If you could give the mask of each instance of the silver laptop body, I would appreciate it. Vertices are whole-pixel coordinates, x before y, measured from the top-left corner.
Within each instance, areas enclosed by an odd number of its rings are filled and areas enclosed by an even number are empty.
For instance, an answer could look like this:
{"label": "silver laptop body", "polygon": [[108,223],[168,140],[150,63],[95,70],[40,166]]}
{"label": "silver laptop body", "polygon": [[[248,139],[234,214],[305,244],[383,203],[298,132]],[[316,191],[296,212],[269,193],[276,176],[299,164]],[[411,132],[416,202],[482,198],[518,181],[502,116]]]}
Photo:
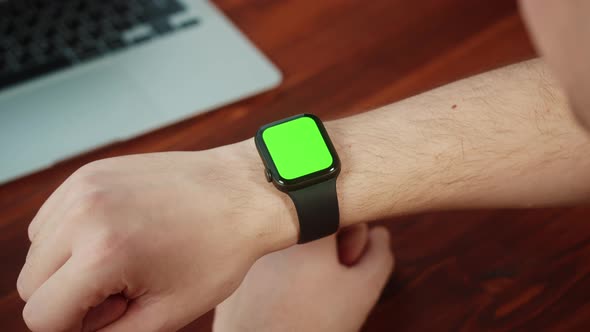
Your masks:
{"label": "silver laptop body", "polygon": [[[49,166],[63,159],[108,143],[127,139],[277,86],[281,80],[281,74],[212,4],[203,0],[180,0],[187,7],[184,12],[171,18],[171,24],[179,24],[197,18],[198,24],[126,49],[14,86],[0,90],[0,183]],[[128,33],[131,39],[145,32],[135,29]]]}

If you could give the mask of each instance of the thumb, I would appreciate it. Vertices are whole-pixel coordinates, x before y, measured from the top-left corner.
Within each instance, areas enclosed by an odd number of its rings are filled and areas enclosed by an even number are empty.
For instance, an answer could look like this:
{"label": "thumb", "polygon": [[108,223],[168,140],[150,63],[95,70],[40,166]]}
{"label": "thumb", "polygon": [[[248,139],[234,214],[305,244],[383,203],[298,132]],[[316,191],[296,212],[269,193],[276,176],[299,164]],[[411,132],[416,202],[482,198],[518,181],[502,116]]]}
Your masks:
{"label": "thumb", "polygon": [[124,314],[127,308],[127,300],[122,294],[117,294],[109,297],[101,304],[91,309],[90,310],[84,319],[82,332],[89,332],[96,331],[116,320]]}
{"label": "thumb", "polygon": [[[162,331],[175,330],[179,327],[169,325],[176,321],[171,314],[171,308],[175,308],[175,303],[165,298],[161,299],[145,299],[141,297],[130,302],[125,313],[120,318],[98,331],[103,332],[116,332],[139,331]],[[174,313],[179,313],[177,309]]]}
{"label": "thumb", "polygon": [[340,230],[337,235],[337,242],[339,259],[341,263],[347,266],[352,266],[361,258],[369,240],[368,235],[368,226],[365,224],[356,224],[356,225],[347,227]]}

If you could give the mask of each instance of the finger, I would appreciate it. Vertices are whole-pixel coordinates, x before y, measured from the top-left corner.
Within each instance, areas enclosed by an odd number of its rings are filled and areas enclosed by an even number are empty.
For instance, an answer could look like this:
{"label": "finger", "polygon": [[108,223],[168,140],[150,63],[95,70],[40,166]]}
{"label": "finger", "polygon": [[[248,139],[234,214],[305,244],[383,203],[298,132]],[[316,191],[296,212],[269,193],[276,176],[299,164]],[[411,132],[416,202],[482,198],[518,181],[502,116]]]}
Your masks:
{"label": "finger", "polygon": [[17,280],[17,289],[20,296],[24,301],[28,301],[31,295],[71,257],[71,249],[69,240],[67,236],[62,236],[60,232],[56,232],[43,239],[38,239],[32,244],[25,262]]}
{"label": "finger", "polygon": [[377,227],[369,230],[369,241],[367,249],[357,264],[351,267],[345,272],[349,280],[348,291],[357,294],[358,304],[359,308],[365,308],[367,314],[377,301],[391,274],[394,264],[394,260],[392,252],[390,248],[389,235],[388,231],[382,227]]}
{"label": "finger", "polygon": [[[117,332],[140,331],[168,331],[177,330],[180,326],[166,326],[172,321],[177,321],[170,316],[171,308],[175,307],[174,301],[168,302],[164,300],[157,301],[142,301],[139,299],[129,305],[124,315],[112,323],[99,330],[101,332]],[[187,324],[191,321],[189,320]]]}
{"label": "finger", "polygon": [[39,232],[35,237],[33,241],[17,283],[20,295],[26,301],[34,291],[54,273],[69,259],[71,252],[71,246],[74,233],[82,221],[86,220],[88,215],[97,215],[106,199],[103,193],[99,191],[92,191],[77,195],[70,195],[62,200],[60,207],[56,207],[56,212],[49,216],[40,227]]}
{"label": "finger", "polygon": [[61,205],[57,204],[63,197],[68,187],[68,178],[51,194],[43,204],[30,223],[28,227],[28,237],[31,242],[36,238],[45,222],[49,217],[55,214]]}
{"label": "finger", "polygon": [[[349,298],[354,298],[357,314],[367,317],[371,309],[376,303],[392,271],[394,262],[393,255],[390,248],[389,232],[384,227],[377,227],[369,230],[369,239],[367,248],[357,264],[347,268],[343,273],[345,277],[345,288]],[[360,330],[360,326],[356,326],[354,330]]]}
{"label": "finger", "polygon": [[66,180],[48,199],[43,205],[29,225],[28,234],[31,245],[27,253],[26,260],[17,280],[17,289],[20,296],[26,302],[33,292],[65,263],[69,259],[71,252],[70,243],[70,235],[61,233],[64,229],[59,222],[64,222],[66,216],[66,212],[71,211],[72,206],[76,200],[76,197],[64,198],[68,185]]}
{"label": "finger", "polygon": [[362,254],[368,242],[368,226],[365,224],[358,224],[342,229],[337,236],[337,242],[339,258],[341,263],[348,266],[355,264]]}
{"label": "finger", "polygon": [[110,324],[122,316],[125,312],[127,308],[127,300],[123,295],[117,294],[109,297],[102,303],[90,310],[84,319],[82,332],[94,332]]}
{"label": "finger", "polygon": [[352,267],[355,273],[363,275],[368,281],[384,286],[390,275],[393,270],[394,264],[394,257],[390,245],[390,235],[386,228],[382,227],[375,227],[369,231],[369,240],[367,249],[364,255],[362,256],[357,264]]}
{"label": "finger", "polygon": [[68,179],[62,185],[55,190],[41,207],[31,222],[28,227],[28,236],[31,244],[27,253],[26,260],[17,280],[17,289],[20,296],[26,302],[33,292],[46,280],[65,263],[70,256],[71,251],[69,244],[68,237],[62,237],[58,235],[60,228],[57,221],[63,221],[65,214],[71,207],[71,203],[72,199],[64,201],[64,196],[68,186]]}
{"label": "finger", "polygon": [[29,241],[33,241],[39,232],[40,228],[43,223],[42,220],[45,220],[50,213],[55,207],[56,196],[59,196],[60,187],[51,194],[47,200],[43,203],[41,207],[33,218],[28,227],[28,235]]}
{"label": "finger", "polygon": [[[83,174],[79,169],[64,181],[49,197],[39,210],[29,225],[28,230],[29,241],[33,242],[40,234],[52,233],[50,232],[56,229],[56,224],[63,219],[63,216],[81,201],[88,196],[88,191],[93,194],[92,190],[79,190],[86,185],[92,187],[92,178],[87,176],[85,178]],[[71,193],[78,191],[75,195]]]}
{"label": "finger", "polygon": [[81,330],[83,319],[92,307],[97,306],[112,294],[118,294],[126,287],[119,279],[123,272],[113,269],[117,264],[107,264],[103,261],[92,262],[81,256],[73,256],[38,289],[32,294],[23,311],[23,318],[32,331],[60,331]]}

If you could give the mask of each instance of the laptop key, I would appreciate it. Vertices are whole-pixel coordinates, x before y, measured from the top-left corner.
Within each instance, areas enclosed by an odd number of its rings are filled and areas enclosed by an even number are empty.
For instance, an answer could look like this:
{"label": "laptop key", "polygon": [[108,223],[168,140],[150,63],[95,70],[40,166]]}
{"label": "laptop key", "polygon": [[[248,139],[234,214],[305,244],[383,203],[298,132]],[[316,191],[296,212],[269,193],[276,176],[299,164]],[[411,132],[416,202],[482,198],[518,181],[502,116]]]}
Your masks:
{"label": "laptop key", "polygon": [[168,18],[161,18],[150,22],[154,31],[158,34],[164,34],[169,32],[173,30],[173,26],[169,23]]}
{"label": "laptop key", "polygon": [[192,15],[188,13],[183,3],[177,0],[132,0],[128,1],[108,0],[103,1],[87,0],[22,0],[0,1],[0,65],[0,88],[13,84],[71,65],[77,64],[118,50],[130,48],[163,35],[177,31],[179,27],[192,25],[199,22],[191,19]]}
{"label": "laptop key", "polygon": [[119,36],[121,35],[110,35],[105,38],[104,43],[108,49],[112,50],[116,50],[124,47],[128,44]]}
{"label": "laptop key", "polygon": [[78,60],[81,61],[87,60],[92,58],[100,54],[101,53],[98,47],[94,45],[90,44],[80,44],[74,51]]}
{"label": "laptop key", "polygon": [[157,0],[151,0],[152,4],[151,5],[158,9],[158,10],[163,11],[165,15],[170,15],[181,11],[185,9],[183,5],[177,1]]}
{"label": "laptop key", "polygon": [[0,73],[0,90],[8,86],[13,85],[17,83],[23,82],[36,77],[61,69],[65,68],[71,64],[69,60],[66,57],[60,56],[44,64],[20,69],[16,72],[10,71],[5,71]]}
{"label": "laptop key", "polygon": [[134,28],[124,32],[123,37],[123,39],[129,43],[133,43],[137,41],[143,41],[147,40],[146,38],[152,37],[153,31],[151,27],[152,26],[144,25],[139,25],[134,27]]}

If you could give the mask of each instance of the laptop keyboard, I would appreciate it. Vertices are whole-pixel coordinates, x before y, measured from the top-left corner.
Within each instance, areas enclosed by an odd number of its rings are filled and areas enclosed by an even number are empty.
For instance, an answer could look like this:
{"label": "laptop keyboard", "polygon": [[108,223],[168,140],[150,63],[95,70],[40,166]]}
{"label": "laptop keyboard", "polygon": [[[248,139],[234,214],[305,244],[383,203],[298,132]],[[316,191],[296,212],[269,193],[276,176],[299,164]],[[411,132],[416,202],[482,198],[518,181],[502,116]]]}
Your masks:
{"label": "laptop keyboard", "polygon": [[138,45],[144,42],[199,24],[198,18],[189,16],[183,4],[175,0],[13,0],[0,2],[0,90],[7,87],[115,52]]}

